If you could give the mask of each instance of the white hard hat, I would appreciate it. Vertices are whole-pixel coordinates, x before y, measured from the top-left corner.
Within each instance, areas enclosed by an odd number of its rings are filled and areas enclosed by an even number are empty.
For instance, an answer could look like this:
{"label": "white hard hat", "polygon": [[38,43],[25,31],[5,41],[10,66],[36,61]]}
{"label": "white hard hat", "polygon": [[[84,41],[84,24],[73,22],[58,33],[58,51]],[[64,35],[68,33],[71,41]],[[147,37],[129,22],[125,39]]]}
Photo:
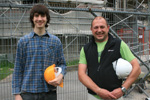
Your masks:
{"label": "white hard hat", "polygon": [[119,79],[124,79],[129,75],[132,70],[132,66],[128,61],[121,58],[119,58],[119,59],[115,61],[112,63],[113,65],[114,70],[116,71],[116,75],[117,75]]}

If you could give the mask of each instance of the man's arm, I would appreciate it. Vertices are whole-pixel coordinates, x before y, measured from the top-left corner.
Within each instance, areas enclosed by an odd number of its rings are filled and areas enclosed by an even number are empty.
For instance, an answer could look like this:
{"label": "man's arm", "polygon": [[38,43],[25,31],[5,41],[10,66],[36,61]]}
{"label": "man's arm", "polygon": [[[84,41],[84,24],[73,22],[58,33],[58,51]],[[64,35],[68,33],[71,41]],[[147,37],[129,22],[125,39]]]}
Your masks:
{"label": "man's arm", "polygon": [[133,84],[140,74],[141,73],[141,69],[139,64],[136,58],[134,59],[130,62],[132,66],[132,70],[130,74],[123,84],[122,86],[126,88],[127,89]]}
{"label": "man's arm", "polygon": [[64,77],[66,73],[66,69],[67,70],[65,58],[63,52],[63,47],[61,41],[59,40],[57,49],[56,54],[57,58],[57,62],[56,66],[59,67],[63,68],[62,69],[62,72],[61,73],[63,76]]}
{"label": "man's arm", "polygon": [[63,80],[64,77],[66,73],[66,68],[67,70],[66,65],[66,64],[63,52],[63,48],[61,43],[59,39],[58,44],[60,45],[58,45],[56,53],[58,54],[56,54],[57,56],[57,62],[56,66],[62,68],[62,71],[60,75],[58,75],[58,78],[57,76],[54,80],[47,82],[51,85],[56,86],[60,85]]}
{"label": "man's arm", "polygon": [[22,40],[20,40],[17,45],[17,49],[15,61],[14,67],[14,71],[12,77],[12,94],[16,94],[14,95],[22,93],[21,92],[21,88],[23,76],[23,69],[24,63],[23,56],[24,58],[23,54],[24,50],[23,52],[23,46],[22,48],[23,45],[21,41]]}
{"label": "man's arm", "polygon": [[126,88],[127,89],[131,86],[136,79],[137,79],[141,72],[140,66],[137,60],[134,56],[127,44],[123,41],[122,40],[121,45],[120,52],[123,59],[124,59],[130,62],[132,66],[132,70],[130,74],[122,86]]}
{"label": "man's arm", "polygon": [[108,91],[97,86],[92,80],[86,73],[87,69],[87,65],[85,64],[79,64],[78,69],[78,77],[81,83],[85,85],[85,86],[93,91],[102,98],[105,99],[116,99],[116,97]]}
{"label": "man's arm", "polygon": [[[141,69],[139,64],[136,58],[135,58],[130,62],[132,66],[132,70],[130,74],[122,85],[122,87],[125,87],[127,89],[133,84],[140,74],[141,73]],[[123,94],[122,90],[120,89],[122,88],[119,88],[115,89],[113,92],[112,90],[112,94],[116,96],[118,98],[120,98]]]}

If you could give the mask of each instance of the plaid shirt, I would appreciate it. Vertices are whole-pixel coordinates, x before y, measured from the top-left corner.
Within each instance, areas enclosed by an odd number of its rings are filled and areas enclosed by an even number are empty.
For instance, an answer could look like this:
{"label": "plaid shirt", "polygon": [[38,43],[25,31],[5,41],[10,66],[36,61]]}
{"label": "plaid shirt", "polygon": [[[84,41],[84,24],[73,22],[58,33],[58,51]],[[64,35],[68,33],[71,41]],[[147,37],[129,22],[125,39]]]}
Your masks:
{"label": "plaid shirt", "polygon": [[56,64],[57,67],[61,67],[62,69],[62,74],[65,75],[66,73],[66,63],[64,58],[62,45],[60,41],[57,37],[46,32],[45,35],[41,36],[39,36],[33,32],[29,33],[31,34],[26,35],[19,40],[17,47],[16,57],[14,71],[12,81],[12,94],[19,94],[24,92],[37,93],[43,92],[47,92],[51,89],[55,89],[57,88],[50,85],[48,85],[44,79],[44,72],[47,67],[53,64]]}

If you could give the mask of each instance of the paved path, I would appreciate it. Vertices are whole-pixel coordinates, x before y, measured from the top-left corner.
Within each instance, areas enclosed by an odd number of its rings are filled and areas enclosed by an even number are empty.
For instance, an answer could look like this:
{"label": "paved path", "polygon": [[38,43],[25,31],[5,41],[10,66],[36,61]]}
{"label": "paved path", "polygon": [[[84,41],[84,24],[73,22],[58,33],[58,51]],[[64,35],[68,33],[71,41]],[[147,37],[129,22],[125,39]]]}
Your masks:
{"label": "paved path", "polygon": [[[64,82],[64,88],[62,88],[58,87],[58,100],[87,100],[87,91],[85,87],[79,82],[77,75],[77,71],[75,70],[71,71],[68,71],[65,77]],[[10,75],[7,79],[0,81],[0,100],[14,100],[12,95],[11,94],[11,77]],[[127,96],[125,99],[126,100],[146,100],[144,99],[148,97],[143,93],[139,93],[137,89],[138,88],[134,88],[132,92],[128,95]],[[149,85],[146,81],[146,85],[147,89],[145,90],[150,96],[150,83]]]}

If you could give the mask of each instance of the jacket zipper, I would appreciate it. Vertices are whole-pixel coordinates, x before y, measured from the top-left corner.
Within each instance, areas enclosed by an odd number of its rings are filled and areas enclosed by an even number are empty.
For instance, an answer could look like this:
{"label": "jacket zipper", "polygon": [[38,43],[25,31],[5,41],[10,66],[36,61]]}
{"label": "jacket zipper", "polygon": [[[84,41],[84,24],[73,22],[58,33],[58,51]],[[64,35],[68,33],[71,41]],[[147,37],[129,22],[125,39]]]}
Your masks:
{"label": "jacket zipper", "polygon": [[[105,48],[104,49],[101,55],[100,62],[100,64],[97,69],[97,71],[99,71],[102,64],[101,63],[102,63],[101,60],[103,56],[101,56],[105,54],[103,53],[106,53],[106,49],[107,51],[108,49],[111,45],[110,43],[110,46]],[[105,49],[105,52],[104,51]]]}
{"label": "jacket zipper", "polygon": [[100,69],[100,66],[99,64],[97,71],[101,70]]}

